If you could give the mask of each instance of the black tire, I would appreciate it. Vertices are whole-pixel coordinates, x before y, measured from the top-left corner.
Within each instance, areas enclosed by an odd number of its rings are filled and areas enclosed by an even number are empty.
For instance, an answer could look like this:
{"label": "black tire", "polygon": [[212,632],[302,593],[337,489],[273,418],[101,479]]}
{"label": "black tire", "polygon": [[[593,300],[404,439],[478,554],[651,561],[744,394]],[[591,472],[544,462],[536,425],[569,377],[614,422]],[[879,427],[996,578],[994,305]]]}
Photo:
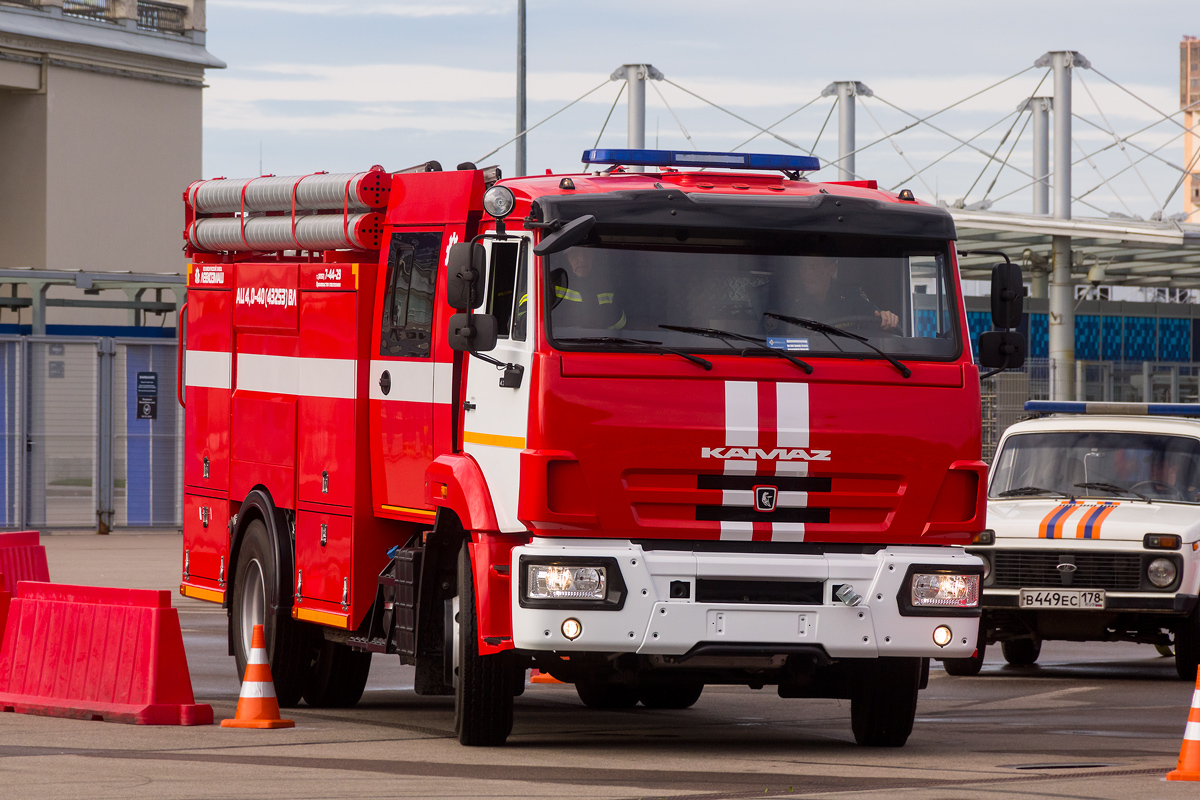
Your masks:
{"label": "black tire", "polygon": [[235,573],[231,617],[236,665],[239,679],[244,676],[252,639],[253,624],[263,624],[268,657],[278,703],[283,708],[294,707],[299,703],[307,682],[313,657],[314,631],[292,619],[288,614],[269,614],[279,582],[280,568],[265,525],[261,520],[255,519],[248,525],[241,544]]}
{"label": "black tire", "polygon": [[1197,670],[1200,665],[1200,606],[1196,607],[1187,617],[1181,620],[1174,634],[1175,665],[1179,679],[1189,681],[1197,681]]}
{"label": "black tire", "polygon": [[949,658],[941,660],[944,671],[953,676],[967,677],[976,676],[980,673],[985,656],[986,644],[981,632],[980,637],[977,641],[977,649],[972,656],[965,658]]}
{"label": "black tire", "polygon": [[636,688],[617,684],[594,682],[576,682],[575,686],[577,694],[586,707],[597,709],[627,709],[636,706],[639,701],[639,693]]}
{"label": "black tire", "polygon": [[683,683],[677,685],[644,687],[639,694],[640,700],[643,706],[653,709],[684,709],[689,708],[697,702],[705,688],[703,683]]}
{"label": "black tire", "polygon": [[362,697],[368,678],[372,660],[372,653],[354,649],[344,644],[325,640],[320,646],[303,694],[305,702],[310,706],[320,708],[353,708]]}
{"label": "black tire", "polygon": [[497,746],[505,743],[513,725],[513,654],[511,650],[491,655],[479,655],[474,586],[468,548],[465,543],[459,553],[458,570],[457,656],[454,671],[456,679],[455,700],[455,730],[460,743],[467,746]]}
{"label": "black tire", "polygon": [[851,699],[851,721],[855,740],[859,745],[869,747],[901,747],[906,743],[914,724],[923,661],[919,658],[902,658],[888,657],[863,662],[857,672]]}
{"label": "black tire", "polygon": [[1028,666],[1034,664],[1040,655],[1041,641],[1037,639],[1024,638],[1001,642],[1002,653],[1007,663],[1016,666]]}

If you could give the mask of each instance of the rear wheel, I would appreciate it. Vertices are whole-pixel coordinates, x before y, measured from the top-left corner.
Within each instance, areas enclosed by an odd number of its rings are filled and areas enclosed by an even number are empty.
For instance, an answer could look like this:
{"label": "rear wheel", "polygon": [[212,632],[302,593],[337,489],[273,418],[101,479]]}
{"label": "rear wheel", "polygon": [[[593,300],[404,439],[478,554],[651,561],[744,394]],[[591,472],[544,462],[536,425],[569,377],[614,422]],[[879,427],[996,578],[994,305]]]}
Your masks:
{"label": "rear wheel", "polygon": [[265,525],[261,520],[255,519],[248,524],[240,547],[235,575],[231,620],[238,677],[244,677],[251,647],[253,626],[258,623],[264,626],[267,654],[278,702],[281,707],[294,707],[300,701],[308,677],[314,643],[314,632],[294,620],[287,614],[270,614],[270,606],[280,604],[273,595],[280,584],[279,575],[280,566]]}
{"label": "rear wheel", "polygon": [[309,706],[321,708],[350,708],[356,705],[362,697],[369,674],[372,657],[371,653],[354,649],[344,644],[326,640],[321,643],[304,692],[304,699]]}
{"label": "rear wheel", "polygon": [[1007,663],[1017,666],[1026,666],[1034,664],[1040,655],[1041,641],[1037,639],[1025,638],[1001,642],[1002,653]]}
{"label": "rear wheel", "polygon": [[1175,631],[1174,639],[1175,661],[1177,673],[1181,680],[1193,681],[1198,679],[1197,670],[1200,665],[1200,605],[1181,621]]}
{"label": "rear wheel", "polygon": [[575,689],[581,701],[589,708],[602,709],[625,709],[635,707],[640,699],[638,689],[618,684],[581,681],[575,683]]}
{"label": "rear wheel", "polygon": [[514,663],[512,650],[490,655],[480,655],[478,649],[478,625],[473,578],[468,547],[465,543],[459,553],[457,610],[454,615],[453,634],[457,637],[454,653],[455,709],[455,730],[461,744],[469,746],[494,746],[504,744],[513,725]]}
{"label": "rear wheel", "polygon": [[856,679],[851,698],[851,721],[855,740],[859,745],[871,747],[899,747],[904,745],[913,727],[922,672],[922,660],[918,658],[896,658],[890,657],[863,661],[856,672]]}
{"label": "rear wheel", "polygon": [[640,693],[640,701],[645,707],[653,709],[682,709],[689,708],[697,702],[704,689],[704,683],[684,683],[679,685],[653,686],[643,688]]}

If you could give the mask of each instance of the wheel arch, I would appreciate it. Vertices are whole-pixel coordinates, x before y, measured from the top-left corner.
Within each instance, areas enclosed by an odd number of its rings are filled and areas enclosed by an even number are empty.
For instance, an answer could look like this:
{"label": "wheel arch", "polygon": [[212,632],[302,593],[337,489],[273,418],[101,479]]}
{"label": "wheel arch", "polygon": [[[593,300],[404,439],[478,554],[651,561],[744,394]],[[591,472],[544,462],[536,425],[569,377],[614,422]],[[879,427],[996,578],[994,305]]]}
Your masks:
{"label": "wheel arch", "polygon": [[267,588],[276,592],[269,602],[273,614],[290,613],[294,588],[294,550],[288,521],[284,512],[276,507],[268,489],[260,485],[253,488],[241,503],[231,537],[230,560],[231,564],[229,586],[226,592],[225,608],[231,612],[237,573],[236,567],[247,528],[255,520],[261,520],[264,524],[279,566],[276,579],[277,586]]}

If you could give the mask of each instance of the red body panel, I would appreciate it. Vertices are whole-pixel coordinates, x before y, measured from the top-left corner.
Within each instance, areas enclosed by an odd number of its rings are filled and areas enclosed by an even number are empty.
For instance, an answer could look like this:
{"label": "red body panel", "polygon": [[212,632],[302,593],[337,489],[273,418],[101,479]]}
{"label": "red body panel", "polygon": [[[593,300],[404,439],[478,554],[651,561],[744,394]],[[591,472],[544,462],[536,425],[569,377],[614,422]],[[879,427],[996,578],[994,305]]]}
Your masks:
{"label": "red body panel", "polygon": [[[188,385],[185,390],[186,403],[184,472],[186,485],[209,490],[224,490],[228,489],[230,449],[230,394],[228,386],[202,386]],[[186,331],[186,350],[210,353],[232,353],[232,292],[194,288],[189,289],[189,310]]]}

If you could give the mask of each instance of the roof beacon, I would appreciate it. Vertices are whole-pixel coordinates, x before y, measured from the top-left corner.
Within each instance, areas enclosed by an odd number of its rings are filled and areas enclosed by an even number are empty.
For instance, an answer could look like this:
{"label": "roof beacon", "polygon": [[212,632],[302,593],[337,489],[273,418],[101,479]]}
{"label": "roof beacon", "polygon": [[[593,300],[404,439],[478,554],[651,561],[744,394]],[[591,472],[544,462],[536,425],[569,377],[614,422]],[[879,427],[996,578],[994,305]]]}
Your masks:
{"label": "roof beacon", "polygon": [[787,172],[816,171],[821,167],[818,158],[809,156],[723,152],[654,150],[642,149],[591,149],[583,151],[582,162],[589,164],[602,164],[659,167],[719,168],[745,170],[779,170]]}
{"label": "roof beacon", "polygon": [[1027,401],[1024,407],[1026,411],[1041,413],[1122,415],[1138,415],[1177,416],[1196,417],[1200,416],[1200,404],[1142,403],[1123,402],[1119,403],[1109,402],[1055,401]]}

